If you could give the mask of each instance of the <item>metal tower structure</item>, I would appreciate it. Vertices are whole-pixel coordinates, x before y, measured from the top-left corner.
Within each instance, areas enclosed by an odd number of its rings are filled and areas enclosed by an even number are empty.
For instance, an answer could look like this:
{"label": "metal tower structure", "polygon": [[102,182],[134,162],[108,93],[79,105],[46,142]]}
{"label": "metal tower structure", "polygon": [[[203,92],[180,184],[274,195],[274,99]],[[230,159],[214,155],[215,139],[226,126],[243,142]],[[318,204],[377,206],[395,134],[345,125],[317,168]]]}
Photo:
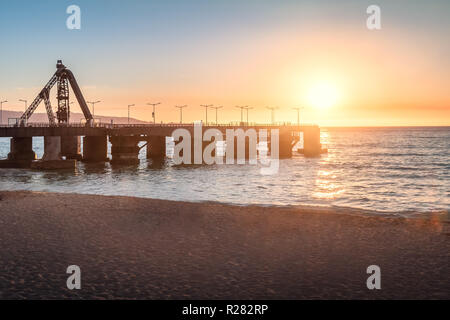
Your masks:
{"label": "metal tower structure", "polygon": [[70,115],[69,96],[69,81],[66,74],[62,74],[59,78],[57,82],[57,96],[58,104],[57,117],[58,123],[68,123]]}
{"label": "metal tower structure", "polygon": [[[57,70],[52,77],[25,112],[20,119],[20,124],[24,125],[32,115],[42,101],[44,101],[50,125],[56,125],[56,121],[57,119],[59,124],[66,124],[69,122],[70,114],[69,89],[69,84],[70,84],[83,113],[87,124],[92,123],[93,117],[87,105],[80,88],[72,72],[63,65],[61,60],[58,60],[56,66]],[[58,108],[55,118],[49,97],[50,91],[56,83],[57,85],[57,92]]]}

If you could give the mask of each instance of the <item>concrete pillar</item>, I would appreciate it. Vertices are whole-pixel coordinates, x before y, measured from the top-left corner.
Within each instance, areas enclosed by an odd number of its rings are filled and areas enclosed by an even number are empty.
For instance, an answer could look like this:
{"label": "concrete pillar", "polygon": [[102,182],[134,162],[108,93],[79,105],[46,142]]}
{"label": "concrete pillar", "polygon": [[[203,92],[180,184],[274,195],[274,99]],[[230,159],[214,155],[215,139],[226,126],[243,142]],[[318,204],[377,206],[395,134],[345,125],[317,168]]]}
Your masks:
{"label": "concrete pillar", "polygon": [[[279,159],[283,159],[292,158],[292,153],[293,145],[295,141],[295,139],[292,135],[291,131],[285,130],[287,131],[281,130],[279,132],[279,150],[278,157]],[[272,156],[272,138],[273,137],[269,136],[267,142],[268,140],[268,150],[271,156]]]}
{"label": "concrete pillar", "polygon": [[166,154],[166,137],[164,136],[150,136],[147,141],[148,141],[146,149],[147,149],[147,159],[154,158],[164,158]]}
{"label": "concrete pillar", "polygon": [[83,161],[88,162],[103,162],[108,161],[107,154],[107,136],[87,136],[83,138]]}
{"label": "concrete pillar", "polygon": [[141,140],[141,136],[110,136],[110,142],[112,143],[112,147],[111,151],[112,157],[111,163],[116,164],[137,164],[140,162],[138,157],[140,149],[138,146],[139,141]]}
{"label": "concrete pillar", "polygon": [[10,152],[8,155],[8,160],[16,161],[19,160],[36,160],[36,155],[32,148],[32,138],[30,137],[28,138],[11,138],[10,147]]}
{"label": "concrete pillar", "polygon": [[292,145],[294,138],[292,135],[291,131],[288,131],[280,130],[279,141],[279,158],[282,159],[291,158],[292,156],[292,151],[293,145]]}
{"label": "concrete pillar", "polygon": [[42,160],[45,161],[62,160],[61,153],[61,137],[57,136],[45,136],[44,139],[44,154]]}
{"label": "concrete pillar", "polygon": [[61,155],[65,157],[67,159],[82,160],[81,149],[81,137],[77,136],[62,136],[61,139]]}
{"label": "concrete pillar", "polygon": [[303,130],[304,145],[304,155],[310,157],[319,156],[321,153],[320,132],[320,128],[318,127],[308,127]]}

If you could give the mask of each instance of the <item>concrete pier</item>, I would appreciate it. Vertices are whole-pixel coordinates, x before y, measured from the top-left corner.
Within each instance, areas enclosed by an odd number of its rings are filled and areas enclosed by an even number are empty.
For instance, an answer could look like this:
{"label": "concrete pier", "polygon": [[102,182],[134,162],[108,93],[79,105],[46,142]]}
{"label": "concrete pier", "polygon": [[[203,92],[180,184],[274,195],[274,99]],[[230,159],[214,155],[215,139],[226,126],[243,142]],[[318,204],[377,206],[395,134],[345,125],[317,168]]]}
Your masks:
{"label": "concrete pier", "polygon": [[47,161],[62,160],[61,151],[61,137],[57,136],[48,136],[44,137],[44,154],[42,160],[43,161]]}
{"label": "concrete pier", "polygon": [[148,158],[146,159],[155,158],[164,158],[166,154],[166,137],[164,136],[152,136],[148,138],[147,142],[148,142],[146,147],[147,153],[146,157]]}
{"label": "concrete pier", "polygon": [[293,138],[292,133],[293,132],[284,130],[280,130],[279,141],[279,158],[282,159],[292,158]]}
{"label": "concrete pier", "polygon": [[11,138],[10,147],[10,152],[6,160],[0,160],[0,168],[30,168],[32,162],[36,159],[36,155],[32,148],[32,138],[21,138],[15,137],[17,138]]}
{"label": "concrete pier", "polygon": [[88,162],[103,162],[108,161],[107,152],[108,152],[107,145],[107,136],[85,136],[83,139],[83,161]]}
{"label": "concrete pier", "polygon": [[322,151],[322,146],[320,142],[320,131],[319,127],[309,127],[305,130],[304,131],[303,135],[304,145],[303,154],[308,157],[313,157],[320,156],[320,155]]}
{"label": "concrete pier", "polygon": [[78,160],[78,161],[82,160],[81,147],[81,137],[79,136],[62,136],[61,139],[61,155],[65,157],[68,159]]}
{"label": "concrete pier", "polygon": [[75,169],[76,164],[76,160],[63,160],[61,153],[61,136],[44,136],[44,154],[42,159],[38,161],[34,161],[30,164],[32,169],[48,170],[69,169]]}
{"label": "concrete pier", "polygon": [[139,136],[111,136],[110,141],[112,145],[111,152],[112,157],[111,162],[113,164],[139,164],[139,157],[138,159],[140,149],[138,146],[139,141],[143,139]]}
{"label": "concrete pier", "polygon": [[272,138],[270,135],[267,139],[267,143],[268,151],[271,157],[274,156],[279,158],[280,159],[287,159],[292,158],[292,152],[294,145],[298,142],[299,138],[300,137],[297,137],[293,136],[291,131],[286,131],[280,130],[279,135],[278,149],[278,153],[277,153],[272,150]]}
{"label": "concrete pier", "polygon": [[23,138],[15,137],[11,138],[10,147],[10,152],[8,155],[8,160],[13,161],[19,161],[26,160],[30,161],[32,160],[36,160],[36,155],[32,147],[32,138]]}
{"label": "concrete pier", "polygon": [[[292,148],[299,139],[301,132],[304,137],[304,148],[297,151],[309,157],[318,156],[327,150],[323,150],[320,141],[320,127],[313,125],[298,126],[288,125],[279,126],[273,125],[264,125],[244,126],[240,125],[202,126],[195,124],[154,124],[135,126],[105,124],[93,126],[66,125],[62,126],[46,126],[29,124],[25,126],[19,126],[13,125],[0,127],[0,137],[14,137],[11,141],[11,151],[8,156],[8,160],[1,162],[5,166],[14,165],[14,161],[25,161],[29,163],[37,158],[32,149],[32,137],[38,136],[49,137],[61,137],[61,155],[69,159],[80,159],[80,136],[83,136],[83,160],[89,162],[102,162],[109,161],[107,137],[111,137],[113,158],[113,162],[122,163],[138,163],[139,148],[138,143],[142,141],[147,141],[147,158],[164,158],[166,154],[166,137],[172,136],[176,130],[181,129],[184,133],[180,136],[189,136],[190,141],[183,144],[185,154],[183,162],[201,164],[204,151],[211,153],[209,142],[194,142],[194,136],[214,140],[214,134],[226,141],[226,153],[231,156],[233,161],[245,159],[245,163],[254,159],[254,140],[252,131],[256,131],[258,139],[266,139],[259,135],[262,129],[267,131],[267,147],[271,157],[288,158],[292,157]],[[271,150],[272,132],[280,136],[273,140],[279,142],[279,153]],[[241,131],[246,135],[244,142],[241,134],[236,137],[228,138],[227,134],[236,133]],[[180,141],[176,143],[178,152],[180,152]],[[208,137],[202,137],[207,129]],[[212,137],[210,129],[216,130]],[[243,149],[239,146],[244,145]]]}

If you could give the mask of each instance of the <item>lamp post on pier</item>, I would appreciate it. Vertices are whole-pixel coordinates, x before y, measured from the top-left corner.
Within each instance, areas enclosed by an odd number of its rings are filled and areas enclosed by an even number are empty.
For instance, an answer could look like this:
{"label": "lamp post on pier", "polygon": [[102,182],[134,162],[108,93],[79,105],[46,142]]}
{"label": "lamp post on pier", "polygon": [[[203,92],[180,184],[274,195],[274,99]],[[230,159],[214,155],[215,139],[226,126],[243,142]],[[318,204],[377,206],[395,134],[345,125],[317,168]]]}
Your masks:
{"label": "lamp post on pier", "polygon": [[155,108],[156,106],[161,104],[161,102],[157,102],[159,103],[147,103],[147,105],[152,106],[153,106],[152,116],[153,118],[153,123],[156,124],[156,119]]}
{"label": "lamp post on pier", "polygon": [[183,108],[189,107],[186,105],[178,106],[176,105],[175,107],[180,109],[180,124],[184,123],[183,122],[182,113]]}
{"label": "lamp post on pier", "polygon": [[135,104],[130,104],[132,105],[128,105],[128,126],[130,123],[130,108],[135,106]]}
{"label": "lamp post on pier", "polygon": [[97,104],[101,102],[101,101],[90,102],[88,101],[86,102],[92,105],[92,116],[94,119],[95,115],[95,104]]}
{"label": "lamp post on pier", "polygon": [[246,110],[247,116],[247,127],[249,124],[249,116],[248,118],[249,113],[248,110],[253,109],[253,107],[249,107],[247,106],[243,108]]}
{"label": "lamp post on pier", "polygon": [[292,109],[297,111],[297,125],[300,126],[300,110],[304,109],[304,107],[297,107]]}
{"label": "lamp post on pier", "polygon": [[20,102],[24,102],[25,106],[25,113],[27,110],[27,100],[21,99],[19,99]]}
{"label": "lamp post on pier", "polygon": [[240,108],[241,110],[241,124],[243,121],[243,110],[249,107],[247,106],[236,106],[236,108]]}
{"label": "lamp post on pier", "polygon": [[206,125],[208,125],[208,109],[209,107],[213,107],[212,103],[211,105],[200,105],[200,106],[205,108],[206,112]]}
{"label": "lamp post on pier", "polygon": [[3,103],[7,103],[9,101],[5,100],[4,101],[0,101],[0,126],[3,122]]}
{"label": "lamp post on pier", "polygon": [[271,110],[271,118],[272,126],[275,122],[275,110],[279,109],[279,107],[265,107],[270,110]]}
{"label": "lamp post on pier", "polygon": [[218,123],[218,115],[217,117],[218,113],[218,109],[220,109],[224,107],[222,106],[213,107],[215,106],[211,107],[214,108],[216,111],[216,126]]}

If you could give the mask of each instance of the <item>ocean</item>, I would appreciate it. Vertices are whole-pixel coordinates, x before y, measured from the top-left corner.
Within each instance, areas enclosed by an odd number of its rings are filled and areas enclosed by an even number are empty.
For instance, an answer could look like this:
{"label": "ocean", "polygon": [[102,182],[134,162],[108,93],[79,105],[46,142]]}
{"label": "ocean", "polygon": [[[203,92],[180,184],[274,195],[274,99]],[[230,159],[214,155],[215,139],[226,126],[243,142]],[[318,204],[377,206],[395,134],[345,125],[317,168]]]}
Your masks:
{"label": "ocean", "polygon": [[[76,171],[39,171],[16,169],[0,169],[0,190],[25,190],[53,192],[131,196],[194,202],[210,201],[241,205],[295,206],[300,205],[340,208],[352,208],[362,214],[388,215],[393,214],[408,217],[434,212],[446,215],[450,212],[450,127],[420,128],[322,128],[322,142],[328,149],[328,153],[318,158],[306,158],[295,152],[292,159],[280,160],[279,172],[272,176],[261,175],[259,167],[254,165],[218,165],[174,166],[170,160],[155,163],[145,158],[145,148],[140,152],[141,164],[133,166],[113,166],[109,164],[89,164],[79,163]],[[6,158],[9,151],[9,139],[0,137],[0,159]],[[40,158],[43,153],[43,138],[35,138],[33,142],[35,151]]]}

